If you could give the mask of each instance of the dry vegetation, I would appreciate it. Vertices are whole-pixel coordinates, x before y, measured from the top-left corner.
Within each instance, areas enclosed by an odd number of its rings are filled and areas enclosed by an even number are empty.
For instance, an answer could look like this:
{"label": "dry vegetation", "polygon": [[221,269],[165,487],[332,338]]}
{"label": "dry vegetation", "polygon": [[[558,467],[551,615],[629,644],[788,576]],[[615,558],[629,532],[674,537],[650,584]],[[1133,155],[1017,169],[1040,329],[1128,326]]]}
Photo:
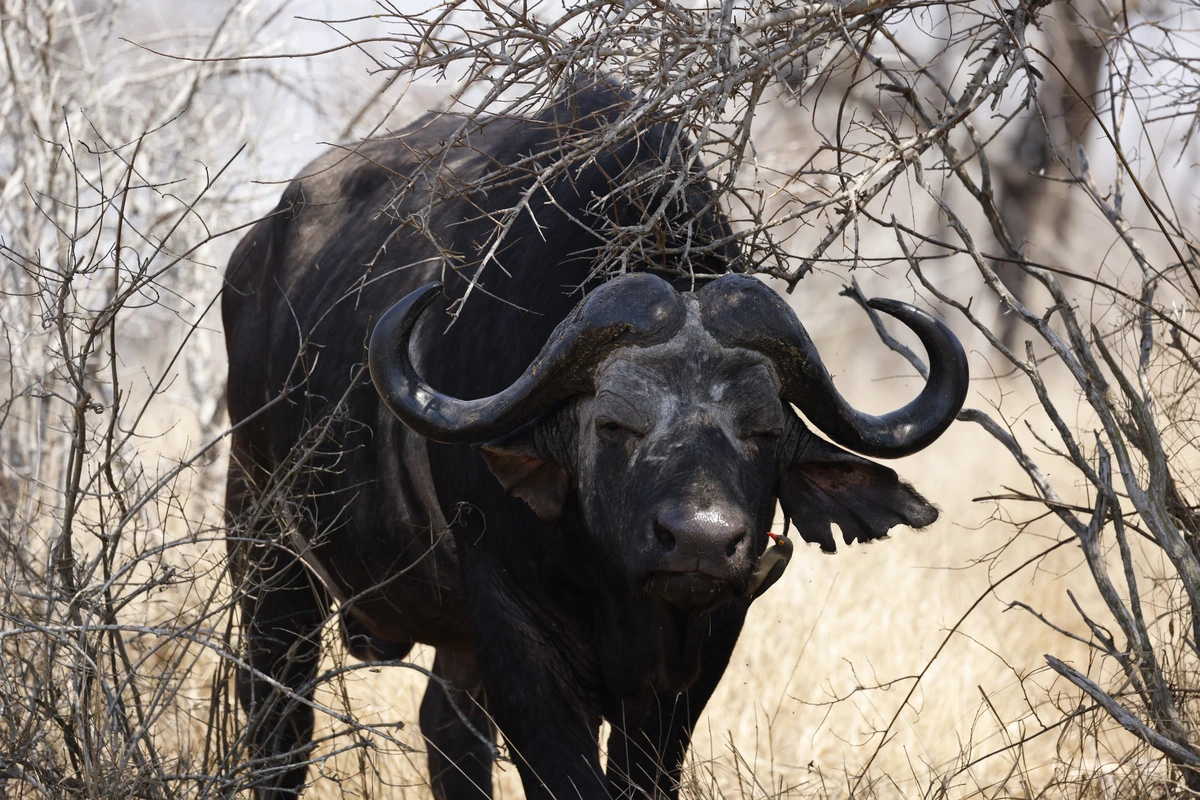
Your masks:
{"label": "dry vegetation", "polygon": [[[1116,5],[1106,0],[923,3],[899,0],[814,4],[746,2],[529,4],[451,2],[411,17],[409,6],[363,4],[364,18],[324,25],[304,18],[353,14],[306,3],[128,4],[107,0],[0,0],[0,643],[0,798],[231,796],[262,766],[249,761],[229,679],[240,658],[220,520],[224,472],[223,351],[215,313],[223,261],[239,235],[322,142],[388,131],[432,106],[472,112],[533,109],[582,70],[614,75],[645,100],[636,114],[680,120],[722,192],[752,268],[779,281],[855,405],[885,409],[915,391],[923,365],[899,342],[879,336],[853,296],[890,295],[935,307],[969,344],[976,387],[960,422],[933,447],[896,467],[946,512],[934,528],[830,557],[802,549],[781,582],[755,606],[731,667],[699,727],[684,792],[691,797],[1164,797],[1197,794],[1200,572],[1195,490],[1199,275],[1195,175],[1200,10],[1189,0]],[[417,650],[411,664],[371,669],[334,655],[322,676],[312,797],[426,795],[416,711],[430,654]],[[617,270],[653,229],[653,221],[614,232],[600,269]],[[520,795],[515,769],[499,762],[499,794]]]}

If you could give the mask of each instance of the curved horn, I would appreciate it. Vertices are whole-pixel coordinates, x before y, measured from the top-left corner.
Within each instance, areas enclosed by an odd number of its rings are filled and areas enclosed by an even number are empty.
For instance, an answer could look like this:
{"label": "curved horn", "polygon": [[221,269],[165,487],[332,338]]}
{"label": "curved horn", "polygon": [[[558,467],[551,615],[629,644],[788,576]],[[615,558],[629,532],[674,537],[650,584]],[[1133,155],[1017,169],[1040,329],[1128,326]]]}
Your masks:
{"label": "curved horn", "polygon": [[896,300],[874,299],[868,305],[900,320],[917,334],[927,351],[930,365],[929,376],[919,396],[898,410],[877,417],[852,408],[838,392],[813,343],[792,310],[778,294],[758,280],[744,275],[728,275],[716,280],[697,293],[705,326],[722,345],[756,350],[772,360],[781,382],[781,397],[797,406],[814,425],[839,444],[864,455],[888,458],[904,456],[925,448],[941,435],[952,422],[965,401],[969,378],[966,356],[957,338],[942,322],[918,308]]}
{"label": "curved horn", "polygon": [[415,324],[438,296],[443,285],[433,282],[411,293],[386,311],[373,330],[369,347],[369,363],[372,379],[381,397],[396,416],[418,434],[443,443],[471,443],[489,441],[528,422],[568,396],[591,389],[595,366],[615,348],[633,345],[647,346],[669,339],[682,325],[686,314],[678,294],[665,281],[647,274],[629,274],[615,279],[594,290],[555,329],[536,358],[512,385],[491,397],[464,401],[436,391],[417,374],[408,353]]}

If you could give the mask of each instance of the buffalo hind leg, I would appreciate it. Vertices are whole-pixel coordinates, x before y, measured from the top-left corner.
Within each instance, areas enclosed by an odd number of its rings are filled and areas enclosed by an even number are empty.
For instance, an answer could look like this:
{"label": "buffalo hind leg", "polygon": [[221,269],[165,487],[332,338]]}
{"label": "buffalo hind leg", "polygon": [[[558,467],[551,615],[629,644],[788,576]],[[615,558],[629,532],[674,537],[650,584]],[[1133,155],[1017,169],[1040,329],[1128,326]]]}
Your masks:
{"label": "buffalo hind leg", "polygon": [[242,600],[243,630],[247,640],[247,660],[251,668],[238,670],[237,683],[239,698],[248,719],[247,736],[257,763],[252,780],[257,800],[282,800],[299,797],[305,782],[314,721],[311,703],[320,656],[320,630],[326,616],[326,604],[304,565],[284,551],[277,550],[263,561],[251,561],[248,592]]}
{"label": "buffalo hind leg", "polygon": [[486,709],[482,680],[474,654],[442,648],[437,650],[431,677],[420,708],[420,728],[427,742],[431,787],[436,800],[478,800],[492,797],[492,766],[496,729]]}
{"label": "buffalo hind leg", "polygon": [[414,644],[410,641],[394,642],[382,639],[376,636],[355,616],[344,607],[339,610],[341,635],[343,644],[352,657],[367,663],[383,661],[399,661],[408,656]]}
{"label": "buffalo hind leg", "polygon": [[621,720],[609,720],[612,727],[608,742],[606,775],[610,797],[619,800],[634,798],[656,798],[677,799],[682,766],[696,722],[723,675],[744,622],[745,608],[729,605],[712,613],[710,629],[703,646],[699,677],[688,690],[675,696],[659,696],[657,708],[644,719],[628,726]]}

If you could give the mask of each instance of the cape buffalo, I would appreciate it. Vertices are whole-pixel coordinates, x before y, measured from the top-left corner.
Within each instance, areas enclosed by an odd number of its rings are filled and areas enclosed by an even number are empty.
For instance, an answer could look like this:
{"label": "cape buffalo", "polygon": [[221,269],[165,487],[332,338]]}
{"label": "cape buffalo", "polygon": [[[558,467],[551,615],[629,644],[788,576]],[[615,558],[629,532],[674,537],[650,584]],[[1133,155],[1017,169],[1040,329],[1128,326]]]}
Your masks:
{"label": "cape buffalo", "polygon": [[[289,186],[275,212],[252,228],[230,260],[222,306],[229,360],[228,403],[234,424],[227,493],[232,565],[245,590],[242,606],[248,665],[238,679],[260,798],[297,795],[303,787],[314,716],[310,703],[319,660],[319,630],[335,607],[348,650],[361,659],[401,659],[417,641],[437,648],[433,671],[419,714],[436,798],[490,796],[496,725],[503,732],[529,798],[677,797],[680,766],[695,723],[725,669],[751,600],[776,578],[784,561],[768,541],[777,499],[800,537],[833,552],[835,522],[846,543],[882,538],[893,525],[927,526],[938,512],[893,472],[812,434],[793,407],[836,444],[864,455],[895,458],[926,447],[946,429],[963,403],[967,385],[966,358],[954,335],[930,315],[897,301],[872,301],[916,332],[929,354],[930,376],[920,396],[896,412],[875,418],[855,410],[839,395],[804,329],[775,291],[739,271],[740,252],[704,181],[687,167],[688,143],[671,125],[649,123],[558,173],[545,166],[634,106],[621,91],[604,84],[580,88],[532,118],[426,116],[398,134],[329,152]],[[614,259],[597,266],[618,233],[646,218],[652,233],[615,279]],[[645,188],[640,175],[679,176],[676,193]],[[611,723],[606,770],[600,767],[598,732],[602,719]],[[448,328],[447,307],[461,312]]]}

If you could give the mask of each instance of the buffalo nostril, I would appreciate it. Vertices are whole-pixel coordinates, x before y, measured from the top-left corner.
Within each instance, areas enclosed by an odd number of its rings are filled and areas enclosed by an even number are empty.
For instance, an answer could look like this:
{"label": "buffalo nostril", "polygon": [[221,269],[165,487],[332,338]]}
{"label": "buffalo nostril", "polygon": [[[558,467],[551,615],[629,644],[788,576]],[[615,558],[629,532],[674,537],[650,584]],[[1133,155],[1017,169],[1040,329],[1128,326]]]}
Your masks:
{"label": "buffalo nostril", "polygon": [[676,539],[672,531],[661,523],[656,522],[654,525],[654,532],[656,537],[666,550],[670,551],[674,549],[676,544]]}
{"label": "buffalo nostril", "polygon": [[726,549],[726,553],[727,557],[732,558],[735,556],[738,549],[746,539],[746,533],[744,531],[739,535],[730,541]]}

